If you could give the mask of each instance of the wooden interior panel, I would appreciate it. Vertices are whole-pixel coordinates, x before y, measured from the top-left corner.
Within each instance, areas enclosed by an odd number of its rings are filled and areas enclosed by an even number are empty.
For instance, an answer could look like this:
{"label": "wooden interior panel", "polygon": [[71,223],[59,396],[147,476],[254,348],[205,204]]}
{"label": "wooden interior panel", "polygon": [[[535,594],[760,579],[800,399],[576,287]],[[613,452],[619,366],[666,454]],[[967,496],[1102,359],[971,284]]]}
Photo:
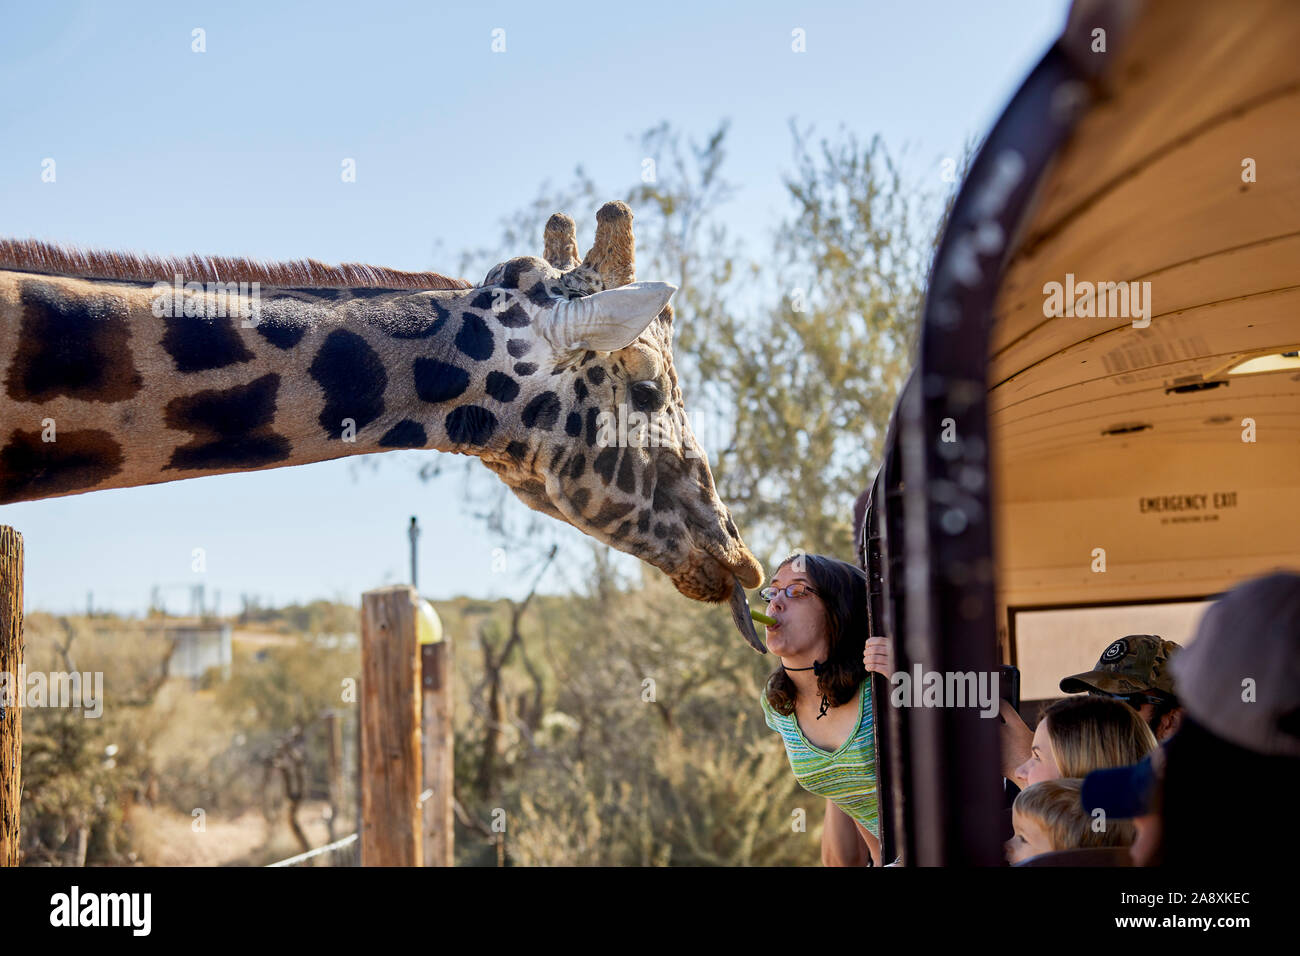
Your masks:
{"label": "wooden interior panel", "polygon": [[[1146,4],[1104,85],[1105,95],[1087,112],[1040,189],[1037,205],[1013,250],[994,314],[989,381],[1001,620],[1008,606],[1141,600],[1212,594],[1272,568],[1300,566],[1300,371],[1230,376],[1227,370],[1248,357],[1300,349],[1300,4],[1205,2]],[[1044,314],[1045,283],[1064,282],[1068,272],[1079,282],[1150,282],[1152,310],[1149,327],[1135,328],[1131,317],[1050,317]],[[1255,160],[1255,183],[1242,181],[1242,160]],[[1173,392],[1172,387],[1226,381],[1214,389]],[[1094,571],[1097,548],[1105,550],[1106,571]],[[1246,418],[1254,423],[1254,442],[1243,441]],[[1139,432],[1104,434],[1123,426],[1143,426]]]}

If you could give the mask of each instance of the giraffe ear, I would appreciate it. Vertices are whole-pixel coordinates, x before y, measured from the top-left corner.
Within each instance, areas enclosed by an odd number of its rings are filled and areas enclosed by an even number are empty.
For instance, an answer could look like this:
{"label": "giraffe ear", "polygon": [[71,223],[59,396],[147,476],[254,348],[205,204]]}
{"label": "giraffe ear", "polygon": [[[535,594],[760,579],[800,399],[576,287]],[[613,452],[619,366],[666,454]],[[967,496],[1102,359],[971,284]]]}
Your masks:
{"label": "giraffe ear", "polygon": [[578,350],[615,351],[631,345],[646,327],[656,318],[678,288],[668,282],[636,282],[576,299],[561,301],[542,314],[538,320],[541,333],[553,346],[562,351]]}

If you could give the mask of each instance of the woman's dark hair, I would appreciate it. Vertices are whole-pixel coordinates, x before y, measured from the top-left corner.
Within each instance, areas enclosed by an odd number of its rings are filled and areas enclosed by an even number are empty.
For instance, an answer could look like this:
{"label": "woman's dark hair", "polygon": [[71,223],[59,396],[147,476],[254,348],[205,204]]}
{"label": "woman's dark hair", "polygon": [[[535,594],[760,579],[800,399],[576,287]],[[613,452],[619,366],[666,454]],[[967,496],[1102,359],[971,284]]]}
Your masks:
{"label": "woman's dark hair", "polygon": [[1179,729],[1165,744],[1166,758],[1161,807],[1162,837],[1158,861],[1167,867],[1216,866],[1237,872],[1250,872],[1242,867],[1292,864],[1300,850],[1300,827],[1295,814],[1296,793],[1300,793],[1300,758],[1260,754],[1224,740],[1185,714]]}
{"label": "woman's dark hair", "polygon": [[[823,555],[801,553],[786,558],[777,569],[798,560],[801,572],[807,574],[826,612],[829,659],[821,664],[817,680],[818,690],[827,697],[833,706],[840,706],[852,700],[866,675],[863,660],[864,647],[869,633],[867,602],[867,578],[863,572],[849,563]],[[797,688],[783,667],[779,666],[768,678],[765,691],[769,705],[779,714],[790,715],[794,710]]]}

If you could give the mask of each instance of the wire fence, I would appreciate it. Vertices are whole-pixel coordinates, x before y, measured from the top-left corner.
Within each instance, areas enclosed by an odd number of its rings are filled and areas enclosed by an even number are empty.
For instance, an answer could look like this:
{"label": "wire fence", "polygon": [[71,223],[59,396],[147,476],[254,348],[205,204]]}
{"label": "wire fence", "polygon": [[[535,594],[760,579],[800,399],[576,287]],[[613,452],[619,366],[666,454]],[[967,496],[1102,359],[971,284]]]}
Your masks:
{"label": "wire fence", "polygon": [[358,834],[354,833],[337,841],[295,856],[268,865],[268,867],[288,867],[311,866],[347,867],[360,865]]}

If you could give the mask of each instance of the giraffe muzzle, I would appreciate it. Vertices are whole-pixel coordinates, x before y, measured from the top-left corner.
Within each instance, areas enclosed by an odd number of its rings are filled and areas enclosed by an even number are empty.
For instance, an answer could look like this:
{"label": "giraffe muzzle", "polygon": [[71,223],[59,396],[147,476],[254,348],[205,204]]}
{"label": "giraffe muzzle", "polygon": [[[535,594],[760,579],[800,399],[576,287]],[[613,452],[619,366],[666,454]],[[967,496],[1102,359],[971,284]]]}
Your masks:
{"label": "giraffe muzzle", "polygon": [[691,551],[684,568],[669,574],[676,587],[685,595],[694,599],[714,603],[728,602],[735,625],[748,644],[760,653],[766,653],[766,647],[755,630],[745,589],[746,582],[755,587],[762,582],[763,572],[761,565],[743,545],[738,543],[724,549],[713,543],[702,548],[698,545]]}

